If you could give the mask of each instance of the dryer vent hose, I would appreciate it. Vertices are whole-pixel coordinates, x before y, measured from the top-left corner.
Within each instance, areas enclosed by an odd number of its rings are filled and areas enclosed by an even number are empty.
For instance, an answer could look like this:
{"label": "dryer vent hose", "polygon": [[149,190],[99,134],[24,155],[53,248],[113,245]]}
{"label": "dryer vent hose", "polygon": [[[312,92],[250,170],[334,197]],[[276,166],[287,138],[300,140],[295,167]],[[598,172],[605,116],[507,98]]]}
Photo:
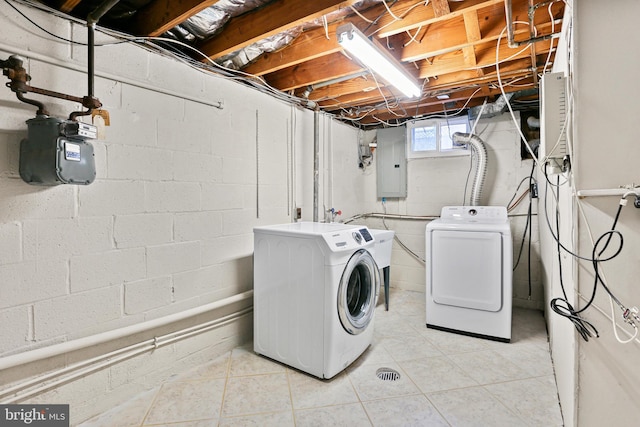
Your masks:
{"label": "dryer vent hose", "polygon": [[452,135],[453,144],[457,146],[470,145],[472,150],[472,154],[475,154],[476,164],[476,171],[472,187],[470,202],[471,207],[480,205],[480,199],[486,175],[487,163],[487,153],[485,145],[481,138],[473,134],[457,132]]}

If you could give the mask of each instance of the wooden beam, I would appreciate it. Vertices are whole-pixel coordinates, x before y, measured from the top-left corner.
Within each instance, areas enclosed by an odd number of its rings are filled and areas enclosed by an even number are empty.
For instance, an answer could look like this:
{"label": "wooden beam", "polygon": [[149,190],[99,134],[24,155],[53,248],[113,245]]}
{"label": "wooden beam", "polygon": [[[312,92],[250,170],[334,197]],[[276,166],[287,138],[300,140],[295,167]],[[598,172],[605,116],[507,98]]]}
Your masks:
{"label": "wooden beam", "polygon": [[[420,78],[428,78],[457,71],[461,71],[469,68],[466,63],[462,51],[456,51],[447,54],[441,55],[433,59],[431,63],[423,60],[420,69]],[[492,43],[477,46],[475,51],[477,60],[476,67],[484,68],[494,65],[496,60],[496,45]],[[528,48],[517,48],[513,49],[508,47],[506,37],[501,42],[499,50],[499,61],[523,59],[522,58],[529,57]],[[550,46],[550,42],[548,41],[538,42],[537,53],[548,53]]]}
{"label": "wooden beam", "polygon": [[476,88],[447,92],[450,98],[444,101],[436,97],[437,93],[425,96],[417,100],[405,98],[395,98],[392,93],[383,89],[383,92],[387,98],[387,104],[378,92],[367,97],[363,96],[358,97],[350,96],[345,96],[329,101],[319,103],[324,109],[338,108],[348,109],[357,108],[373,109],[373,111],[386,111],[390,108],[392,111],[399,112],[407,110],[411,111],[410,116],[417,109],[423,107],[443,104],[445,102],[466,101],[473,97],[484,97],[499,94],[500,92],[499,88],[483,88],[479,90]]}
{"label": "wooden beam", "polygon": [[156,0],[149,3],[135,14],[130,29],[131,33],[149,36],[158,36],[178,25],[187,19],[217,2],[217,0]]}
{"label": "wooden beam", "polygon": [[[446,20],[460,17],[466,12],[500,4],[504,11],[504,0],[468,0],[461,2],[452,2],[450,5],[450,13],[437,18],[432,7],[417,7],[413,8],[407,13],[409,7],[405,6],[396,13],[394,8],[392,8],[397,15],[403,18],[400,22],[387,15],[383,16],[378,22],[378,27],[381,29],[375,34],[379,37],[382,38],[412,30]],[[402,15],[406,12],[406,16]],[[517,2],[522,0],[515,0]]]}
{"label": "wooden beam", "polygon": [[376,83],[371,76],[367,75],[331,85],[314,89],[309,96],[309,99],[316,101],[321,101],[331,99],[335,99],[346,94],[377,91],[377,87]]}
{"label": "wooden beam", "polygon": [[72,11],[82,0],[62,0],[58,2],[58,8],[63,12],[68,13]]}
{"label": "wooden beam", "polygon": [[[424,84],[424,92],[427,93],[445,88],[451,88],[462,87],[466,85],[488,84],[497,81],[497,77],[495,67],[487,67],[483,76],[478,76],[475,70],[464,70],[440,75],[436,78],[432,78]],[[522,76],[536,73],[530,66],[530,62],[528,58],[512,61],[501,65],[500,70],[502,77],[513,77]]]}
{"label": "wooden beam", "polygon": [[450,13],[451,12],[449,6],[448,1],[446,0],[431,0],[431,5],[433,9],[435,17],[441,17],[446,15]]}
{"label": "wooden beam", "polygon": [[463,16],[468,46],[463,47],[463,53],[467,64],[471,66],[476,66],[476,57],[474,48],[474,44],[478,43],[482,38],[479,24],[477,11],[474,10],[465,12]]}
{"label": "wooden beam", "polygon": [[272,86],[283,91],[287,91],[306,86],[357,73],[364,70],[361,66],[345,57],[342,53],[334,53],[287,68],[276,73],[270,74],[265,76],[266,81]]}
{"label": "wooden beam", "polygon": [[[322,109],[341,108],[360,108],[365,105],[365,108],[369,108],[373,105],[385,103],[385,97],[389,104],[396,105],[398,99],[398,94],[393,92],[387,88],[383,87],[370,92],[363,92],[341,96],[341,97],[329,100],[318,102]],[[381,91],[383,95],[380,94]]]}
{"label": "wooden beam", "polygon": [[[497,40],[505,24],[504,7],[502,3],[498,5],[492,5],[479,11],[470,11],[465,14],[432,24],[428,28],[419,43],[407,43],[402,52],[401,60],[407,62],[430,57],[460,49],[465,47]],[[513,3],[514,16],[526,15],[528,9],[526,0],[519,0]],[[474,33],[480,33],[481,37],[468,40],[468,27]],[[518,34],[528,33],[528,28],[521,26],[515,29]],[[477,24],[473,24],[473,12],[475,12]],[[473,30],[477,25],[477,31]]]}
{"label": "wooden beam", "polygon": [[[458,111],[465,106],[465,102],[467,107],[471,107],[481,105],[484,97],[480,97],[473,99],[467,103],[464,101],[457,101],[444,103],[440,100],[440,104],[436,104],[417,108],[419,109],[412,109],[412,113],[409,117],[423,117],[435,114],[439,114],[445,111],[451,114]],[[398,117],[397,112],[398,110],[394,111],[396,114],[386,111],[378,110],[368,114],[358,123],[367,124],[378,124],[382,121],[387,121],[404,120],[408,118],[407,116]]]}
{"label": "wooden beam", "polygon": [[359,0],[277,0],[257,10],[242,15],[230,21],[223,32],[217,36],[199,43],[197,47],[208,56],[213,59],[218,58],[263,39],[298,26],[327,14],[350,6]]}
{"label": "wooden beam", "polygon": [[[493,73],[488,75],[480,77],[473,77],[465,80],[461,80],[454,84],[439,83],[435,82],[433,86],[427,91],[425,91],[426,94],[447,92],[467,87],[478,87],[482,88],[497,87],[498,83],[497,75]],[[518,80],[518,85],[522,84],[535,86],[533,79],[534,72],[526,68],[509,71],[501,71],[501,80],[506,88],[510,86],[508,83],[513,80]]]}
{"label": "wooden beam", "polygon": [[[327,32],[325,32],[325,28],[321,27],[304,32],[293,41],[290,45],[271,53],[267,52],[260,56],[254,63],[243,69],[244,72],[258,76],[270,73],[310,60],[326,55],[341,51],[342,47],[337,43],[336,29],[345,22],[341,21],[327,26]],[[360,22],[352,21],[356,26]],[[325,36],[329,33],[329,39]]]}

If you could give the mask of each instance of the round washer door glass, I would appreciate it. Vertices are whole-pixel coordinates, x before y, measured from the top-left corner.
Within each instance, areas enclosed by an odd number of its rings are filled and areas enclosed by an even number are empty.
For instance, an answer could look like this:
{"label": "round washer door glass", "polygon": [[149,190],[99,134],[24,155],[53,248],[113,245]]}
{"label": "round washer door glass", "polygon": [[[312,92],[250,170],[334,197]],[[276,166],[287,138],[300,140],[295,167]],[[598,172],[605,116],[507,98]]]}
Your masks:
{"label": "round washer door glass", "polygon": [[380,281],[380,276],[378,268],[371,254],[365,250],[359,250],[353,254],[346,265],[341,278],[338,290],[338,312],[341,323],[345,330],[352,335],[356,335],[364,331],[373,318]]}

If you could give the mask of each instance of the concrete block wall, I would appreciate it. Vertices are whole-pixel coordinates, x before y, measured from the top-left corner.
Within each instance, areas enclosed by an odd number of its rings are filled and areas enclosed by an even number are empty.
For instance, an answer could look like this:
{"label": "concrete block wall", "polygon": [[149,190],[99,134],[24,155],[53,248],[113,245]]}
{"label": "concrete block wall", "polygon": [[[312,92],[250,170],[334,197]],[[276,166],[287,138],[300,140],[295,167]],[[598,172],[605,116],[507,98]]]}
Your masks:
{"label": "concrete block wall", "polygon": [[[448,205],[461,205],[470,164],[469,157],[455,157],[412,159],[408,161],[408,196],[402,199],[389,198],[384,205],[376,195],[376,153],[372,165],[364,170],[358,168],[356,141],[352,139],[341,143],[333,142],[332,156],[333,205],[343,210],[345,219],[357,214],[373,212],[399,214],[415,216],[439,216],[442,207]],[[496,117],[481,119],[476,128],[476,133],[484,140],[488,154],[487,175],[481,199],[481,204],[507,206],[520,181],[531,173],[532,161],[520,159],[520,138],[510,115],[504,114]],[[544,299],[540,276],[539,247],[537,221],[534,221],[531,250],[532,260],[532,298],[528,296],[529,280],[528,267],[528,239],[526,240],[522,258],[514,274],[514,304],[530,308],[543,309]],[[425,292],[425,266],[394,242],[392,256],[391,287]],[[357,220],[373,228],[389,228],[395,230],[398,237],[419,257],[425,259],[425,228],[428,221],[386,219],[384,223],[379,219],[372,218],[365,220]],[[511,216],[511,221],[515,263],[526,222],[526,216]],[[528,202],[526,198],[511,214],[523,215],[527,212]],[[473,180],[471,176],[467,191],[467,201]],[[372,131],[368,131],[364,138],[372,139]],[[526,185],[520,188],[518,195],[525,189]],[[537,203],[532,209],[535,215]]]}
{"label": "concrete block wall", "polygon": [[[310,218],[311,208],[305,199],[312,189],[306,177],[293,185],[291,167],[309,167],[304,157],[313,138],[312,113],[294,107],[245,86],[188,68],[183,64],[128,44],[96,47],[96,93],[111,116],[105,139],[94,140],[97,180],[89,186],[38,187],[25,184],[18,175],[19,143],[26,135],[25,121],[35,116],[35,107],[19,102],[9,89],[0,90],[0,305],[0,357],[7,356],[161,317],[241,293],[252,288],[253,226],[292,221],[294,193],[304,194],[298,204]],[[251,337],[251,315],[227,326],[113,366],[33,398],[34,402],[71,404],[74,423],[109,408],[133,394],[154,386],[162,379],[228,351]],[[0,46],[1,59],[18,52],[23,57],[33,85],[78,96],[86,94],[86,48],[37,35],[25,20],[7,7],[0,16],[3,36]],[[2,372],[4,386],[132,342],[133,338]],[[86,27],[22,6],[18,6],[51,32],[80,41],[86,40]],[[53,116],[64,118],[81,107],[74,103],[42,98]],[[98,43],[113,40],[102,34],[96,34]],[[347,139],[357,133],[349,128],[343,132]],[[215,108],[222,101],[224,109]]]}

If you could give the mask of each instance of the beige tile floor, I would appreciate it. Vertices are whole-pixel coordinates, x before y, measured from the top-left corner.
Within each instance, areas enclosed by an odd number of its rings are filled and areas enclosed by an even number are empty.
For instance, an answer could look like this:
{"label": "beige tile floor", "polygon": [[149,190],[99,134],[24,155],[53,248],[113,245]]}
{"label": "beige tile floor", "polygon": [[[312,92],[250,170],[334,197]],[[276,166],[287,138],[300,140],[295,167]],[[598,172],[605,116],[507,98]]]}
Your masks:
{"label": "beige tile floor", "polygon": [[[84,427],[166,426],[171,427],[240,426],[543,426],[562,426],[562,420],[542,312],[514,308],[512,343],[506,344],[433,330],[425,327],[425,302],[423,293],[392,289],[390,311],[379,305],[375,316],[375,339],[369,349],[345,371],[330,380],[320,380],[254,354],[250,343],[190,372],[177,376],[156,389],[80,425]],[[382,381],[375,376],[379,367],[393,368],[402,375],[398,381]]]}

